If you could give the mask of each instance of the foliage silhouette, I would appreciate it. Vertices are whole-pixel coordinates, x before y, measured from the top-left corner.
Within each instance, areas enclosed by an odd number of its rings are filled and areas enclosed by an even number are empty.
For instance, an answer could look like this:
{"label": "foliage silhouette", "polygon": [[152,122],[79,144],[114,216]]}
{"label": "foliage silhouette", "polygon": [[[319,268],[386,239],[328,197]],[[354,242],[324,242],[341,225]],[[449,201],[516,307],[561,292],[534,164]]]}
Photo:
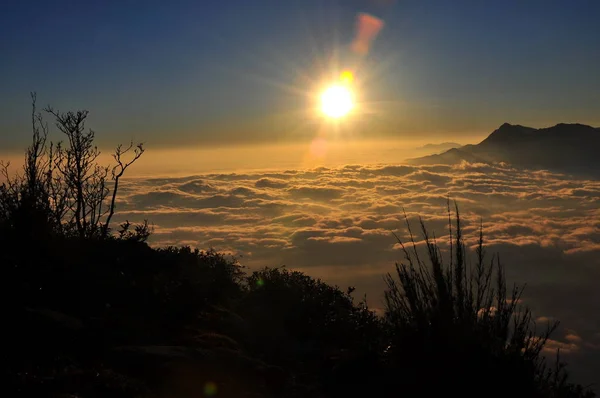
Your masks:
{"label": "foliage silhouette", "polygon": [[425,395],[434,394],[436,386],[420,383],[425,373],[449,390],[475,393],[494,387],[492,391],[486,392],[486,396],[523,396],[532,397],[593,395],[580,387],[568,382],[563,366],[558,362],[555,368],[547,367],[542,351],[547,341],[559,323],[548,324],[542,332],[538,332],[530,309],[520,304],[523,288],[516,286],[508,293],[504,272],[498,256],[486,262],[482,227],[475,252],[476,260],[472,268],[468,262],[458,207],[455,212],[455,227],[453,235],[450,210],[448,206],[450,240],[448,245],[450,254],[448,264],[444,264],[442,251],[421,220],[421,228],[427,262],[422,259],[407,221],[410,240],[409,248],[397,237],[406,261],[396,265],[396,278],[389,274],[385,278],[388,288],[385,293],[386,310],[385,318],[390,340],[385,354],[392,368],[407,376],[406,390]]}
{"label": "foliage silhouette", "polygon": [[[49,129],[41,114],[36,111],[36,95],[32,92],[32,143],[26,151],[23,174],[10,175],[9,164],[4,163],[0,164],[5,181],[0,187],[0,218],[5,226],[9,225],[15,228],[27,228],[30,233],[37,234],[57,233],[64,235],[72,234],[81,237],[105,237],[109,235],[110,222],[115,212],[116,200],[120,179],[128,168],[140,158],[144,152],[143,144],[124,146],[118,145],[113,155],[116,164],[112,166],[102,166],[97,161],[101,151],[94,145],[95,132],[91,129],[86,132],[85,127],[88,111],[60,112],[48,106],[45,111],[54,117],[57,128],[67,139],[67,144],[48,142]],[[17,217],[11,221],[10,216]]]}
{"label": "foliage silhouette", "polygon": [[[291,271],[284,268],[266,268],[249,275],[245,288],[245,299],[237,309],[246,319],[253,354],[270,363],[281,366],[295,374],[297,379],[306,385],[315,385],[322,384],[339,392],[348,385],[326,385],[335,377],[339,378],[342,366],[351,361],[357,363],[361,360],[364,367],[369,360],[373,365],[381,345],[380,336],[381,322],[368,307],[365,301],[355,304],[350,294],[297,271]],[[350,366],[345,371],[350,372]]]}

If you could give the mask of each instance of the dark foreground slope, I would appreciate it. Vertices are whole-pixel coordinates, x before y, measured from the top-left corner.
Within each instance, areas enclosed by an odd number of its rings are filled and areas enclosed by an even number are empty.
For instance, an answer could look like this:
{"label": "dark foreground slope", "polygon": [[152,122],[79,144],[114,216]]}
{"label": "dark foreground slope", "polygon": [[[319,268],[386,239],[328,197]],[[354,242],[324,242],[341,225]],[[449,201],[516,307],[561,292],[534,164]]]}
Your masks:
{"label": "dark foreground slope", "polygon": [[[507,290],[501,271],[494,282],[485,267],[473,278],[464,273],[465,260],[459,257],[451,271],[438,262],[433,245],[428,264],[398,267],[396,276],[388,275],[386,317],[376,317],[364,303],[354,303],[351,294],[300,273],[280,269],[267,269],[247,275],[235,261],[213,252],[200,252],[184,248],[154,249],[133,238],[99,240],[37,235],[35,241],[2,227],[0,259],[4,267],[2,285],[4,310],[3,393],[11,397],[358,397],[436,396],[445,395],[504,397],[593,397],[590,393],[545,369],[540,354],[547,335],[530,335],[529,314]],[[452,277],[459,274],[482,287],[472,290]]]}
{"label": "dark foreground slope", "polygon": [[504,162],[520,167],[535,169],[544,169],[593,177],[600,177],[600,129],[580,124],[559,124],[552,127],[538,129],[505,123],[478,144],[465,146],[449,150],[443,153],[409,160],[410,164],[456,164],[462,161],[491,163]]}

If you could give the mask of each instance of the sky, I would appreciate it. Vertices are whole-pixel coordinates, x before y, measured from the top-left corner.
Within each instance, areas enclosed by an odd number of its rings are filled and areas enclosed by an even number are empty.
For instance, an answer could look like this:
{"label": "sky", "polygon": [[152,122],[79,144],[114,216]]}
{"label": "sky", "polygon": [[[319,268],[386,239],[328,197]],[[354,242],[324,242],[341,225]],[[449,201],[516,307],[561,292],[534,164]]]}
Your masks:
{"label": "sky", "polygon": [[[30,91],[36,91],[40,108],[50,103],[59,110],[90,109],[89,124],[102,148],[133,140],[145,142],[147,151],[121,185],[115,222],[150,220],[155,228],[151,243],[160,246],[183,244],[235,254],[249,267],[285,265],[342,286],[355,285],[358,293],[367,293],[376,308],[381,305],[382,277],[402,257],[391,231],[405,238],[404,215],[416,226],[420,215],[442,243],[447,229],[446,198],[457,199],[471,245],[482,219],[490,254],[501,252],[510,282],[529,283],[523,300],[541,317],[555,317],[564,323],[551,345],[571,357],[583,382],[599,381],[600,357],[599,291],[595,283],[600,276],[600,182],[546,171],[524,170],[505,164],[399,165],[401,159],[423,155],[414,148],[429,143],[476,143],[505,122],[536,127],[578,122],[600,127],[600,2],[596,0],[382,0],[68,1],[4,0],[0,5],[0,156],[9,153],[18,161],[30,138]],[[354,70],[357,105],[349,116],[333,122],[314,110],[320,93],[346,68]],[[381,19],[385,25],[364,57],[350,51],[358,13],[367,13]],[[100,163],[111,158],[106,150]]]}
{"label": "sky", "polygon": [[[7,1],[0,5],[0,146],[4,151],[23,148],[30,134],[30,91],[37,91],[39,105],[51,104],[61,110],[88,109],[91,113],[88,125],[96,130],[100,145],[133,139],[146,142],[149,147],[165,149],[311,142],[323,128],[338,140],[412,140],[471,142],[476,137],[482,138],[504,122],[542,127],[562,122],[577,122],[600,126],[600,2],[593,0],[560,1],[543,0],[488,2],[461,0],[321,0],[135,1]],[[355,69],[358,98],[369,111],[332,125],[314,113],[315,98],[339,71],[350,66]],[[355,33],[355,18],[362,11],[382,19],[385,24],[366,56],[358,57],[348,50]]]}

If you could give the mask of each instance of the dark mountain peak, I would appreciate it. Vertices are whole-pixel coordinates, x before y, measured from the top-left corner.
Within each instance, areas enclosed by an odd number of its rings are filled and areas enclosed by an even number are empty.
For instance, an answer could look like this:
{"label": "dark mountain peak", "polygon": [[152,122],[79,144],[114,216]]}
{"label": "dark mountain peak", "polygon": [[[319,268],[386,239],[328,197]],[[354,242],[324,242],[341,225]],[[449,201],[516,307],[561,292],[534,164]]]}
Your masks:
{"label": "dark mountain peak", "polygon": [[591,128],[591,126],[579,123],[559,123],[554,126],[555,127],[561,128],[566,127],[578,127]]}
{"label": "dark mountain peak", "polygon": [[473,162],[492,163],[503,162],[530,169],[543,169],[576,174],[596,179],[600,172],[600,158],[597,150],[600,146],[600,128],[578,123],[560,123],[554,126],[537,129],[520,125],[504,123],[477,145],[466,145],[456,149],[452,149],[438,155],[419,158],[410,160],[412,164],[456,164],[462,161]]}
{"label": "dark mountain peak", "polygon": [[535,128],[528,127],[518,124],[511,124],[507,122],[505,122],[495,131],[497,131],[521,129],[533,129]]}
{"label": "dark mountain peak", "polygon": [[492,131],[492,135],[495,133],[526,132],[531,132],[537,130],[534,128],[525,126],[518,124],[514,124],[504,123],[497,129],[493,132]]}
{"label": "dark mountain peak", "polygon": [[505,122],[478,145],[482,148],[494,148],[512,146],[517,145],[521,146],[531,144],[549,145],[552,141],[555,144],[561,143],[561,145],[580,145],[572,142],[575,140],[584,140],[588,139],[595,140],[598,138],[597,129],[588,125],[577,123],[560,123],[555,126],[537,129],[520,125],[513,125]]}
{"label": "dark mountain peak", "polygon": [[497,145],[510,144],[510,143],[520,139],[525,136],[537,131],[537,130],[533,128],[520,125],[515,125],[507,123],[504,123],[497,129],[490,134],[486,139],[482,141],[479,145]]}
{"label": "dark mountain peak", "polygon": [[591,126],[583,124],[577,123],[560,123],[552,127],[541,129],[540,130],[557,133],[564,133],[562,132],[574,133],[576,134],[581,132],[582,133],[596,131],[597,129]]}

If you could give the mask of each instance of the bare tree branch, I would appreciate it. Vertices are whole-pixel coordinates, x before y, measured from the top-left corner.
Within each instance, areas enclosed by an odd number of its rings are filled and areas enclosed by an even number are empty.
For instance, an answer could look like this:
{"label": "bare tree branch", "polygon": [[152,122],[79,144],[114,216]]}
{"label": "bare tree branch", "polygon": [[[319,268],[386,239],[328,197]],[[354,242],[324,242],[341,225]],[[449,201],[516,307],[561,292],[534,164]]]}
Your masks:
{"label": "bare tree branch", "polygon": [[123,149],[122,145],[118,145],[113,156],[117,164],[112,170],[112,175],[114,182],[111,201],[107,218],[103,228],[103,234],[107,235],[109,229],[109,225],[115,211],[115,206],[119,183],[119,179],[123,176],[127,168],[140,158],[144,152],[143,143],[139,143],[135,148],[133,158],[128,162],[124,163],[122,159],[123,155],[129,152],[133,147],[133,142],[130,142],[130,144],[127,148]]}

